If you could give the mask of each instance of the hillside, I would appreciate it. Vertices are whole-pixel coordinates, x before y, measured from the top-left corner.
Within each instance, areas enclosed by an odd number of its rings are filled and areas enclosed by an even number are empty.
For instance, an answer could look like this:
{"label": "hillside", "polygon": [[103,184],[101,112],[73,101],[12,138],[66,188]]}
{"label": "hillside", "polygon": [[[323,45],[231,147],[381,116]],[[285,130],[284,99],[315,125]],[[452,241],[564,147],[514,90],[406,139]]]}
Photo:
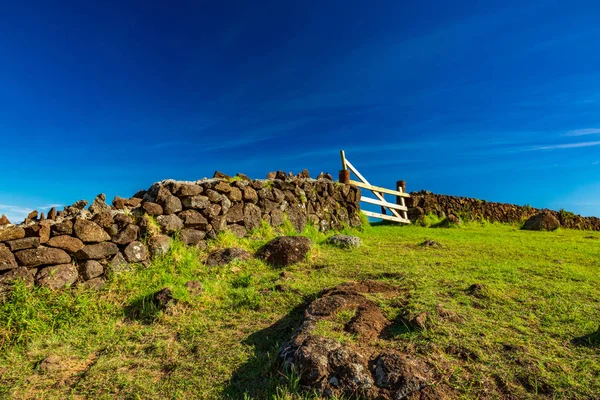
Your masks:
{"label": "hillside", "polygon": [[[178,399],[201,398],[314,398],[310,391],[301,389],[298,377],[281,371],[278,351],[302,322],[304,310],[325,289],[353,281],[371,280],[395,287],[395,295],[368,295],[392,324],[384,335],[368,340],[372,348],[389,349],[427,360],[451,398],[594,398],[600,391],[600,341],[593,335],[600,322],[600,235],[594,232],[560,229],[554,232],[519,231],[518,226],[472,222],[454,229],[377,225],[347,232],[362,238],[362,247],[342,250],[325,243],[326,235],[308,226],[303,233],[316,242],[306,260],[289,268],[273,268],[255,259],[209,268],[204,263],[210,251],[235,246],[255,251],[278,232],[264,225],[242,240],[224,231],[202,251],[175,242],[169,253],[132,272],[113,274],[99,291],[79,287],[61,291],[17,285],[11,299],[0,306],[0,395],[5,398],[34,399],[95,398]],[[352,315],[341,313],[332,322],[320,324],[318,334],[351,346],[364,339],[343,330],[343,325]],[[153,294],[165,287],[170,288],[177,302],[160,311],[150,300]],[[409,321],[427,312],[422,329]],[[442,246],[420,246],[428,238]],[[293,234],[289,225],[281,233]]]}

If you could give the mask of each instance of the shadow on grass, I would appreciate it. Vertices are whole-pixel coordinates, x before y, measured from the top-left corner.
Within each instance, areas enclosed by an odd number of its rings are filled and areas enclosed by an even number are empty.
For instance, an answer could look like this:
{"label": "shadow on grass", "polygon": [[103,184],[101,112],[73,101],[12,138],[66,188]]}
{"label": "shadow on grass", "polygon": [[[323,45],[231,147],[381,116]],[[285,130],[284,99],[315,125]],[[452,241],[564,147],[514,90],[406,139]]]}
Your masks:
{"label": "shadow on grass", "polygon": [[600,327],[596,332],[572,339],[571,343],[578,346],[582,346],[596,348],[600,348]]}
{"label": "shadow on grass", "polygon": [[154,323],[160,314],[165,308],[160,306],[155,299],[156,293],[152,293],[145,296],[138,297],[124,307],[124,311],[126,318],[130,320],[139,322],[146,325]]}
{"label": "shadow on grass", "polygon": [[306,299],[282,318],[266,328],[251,334],[243,343],[254,349],[254,355],[244,364],[235,371],[223,392],[224,397],[230,399],[242,399],[246,398],[261,399],[272,398],[277,392],[277,387],[284,386],[287,382],[286,377],[278,371],[279,360],[278,359],[279,347],[291,337],[293,332],[302,322],[305,310],[312,299]]}

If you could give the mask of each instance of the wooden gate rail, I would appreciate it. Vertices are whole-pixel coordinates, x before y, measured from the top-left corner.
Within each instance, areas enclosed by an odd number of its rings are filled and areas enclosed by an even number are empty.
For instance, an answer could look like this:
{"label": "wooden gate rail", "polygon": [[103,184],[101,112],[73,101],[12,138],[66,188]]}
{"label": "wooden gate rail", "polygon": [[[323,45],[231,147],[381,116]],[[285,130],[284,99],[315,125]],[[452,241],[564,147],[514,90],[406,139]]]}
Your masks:
{"label": "wooden gate rail", "polygon": [[[345,156],[343,149],[340,153],[341,157],[343,171],[352,171],[360,181],[350,180],[346,183],[371,191],[376,198],[366,197],[362,196],[360,201],[367,203],[382,206],[382,214],[363,210],[362,213],[370,217],[378,218],[391,221],[410,224],[407,214],[408,210],[404,201],[405,198],[410,198],[409,194],[403,192],[401,185],[398,185],[398,190],[393,190],[371,185],[358,171]],[[398,204],[388,203],[384,197],[384,193],[396,196]],[[388,209],[392,215],[385,214],[385,209]]]}

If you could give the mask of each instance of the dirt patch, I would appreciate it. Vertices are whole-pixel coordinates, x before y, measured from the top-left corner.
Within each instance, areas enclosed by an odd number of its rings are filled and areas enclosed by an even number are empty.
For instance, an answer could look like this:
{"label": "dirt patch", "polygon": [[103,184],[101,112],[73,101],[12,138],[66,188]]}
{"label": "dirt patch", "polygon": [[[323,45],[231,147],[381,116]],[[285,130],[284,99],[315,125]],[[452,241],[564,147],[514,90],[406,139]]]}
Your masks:
{"label": "dirt patch", "polygon": [[[366,296],[370,294],[402,296],[403,290],[386,283],[374,281],[363,281],[346,283],[323,291],[320,297],[312,302],[305,311],[303,323],[294,333],[290,341],[280,348],[280,357],[285,370],[292,370],[299,374],[302,385],[318,392],[323,396],[342,396],[346,398],[387,399],[447,399],[455,397],[453,391],[443,383],[432,362],[425,357],[388,349],[394,346],[386,346],[387,339],[384,333],[393,324],[385,316],[377,304]],[[352,340],[344,341],[319,333],[318,326],[324,322],[338,330],[351,336]],[[351,316],[349,320],[340,319],[341,314]]]}

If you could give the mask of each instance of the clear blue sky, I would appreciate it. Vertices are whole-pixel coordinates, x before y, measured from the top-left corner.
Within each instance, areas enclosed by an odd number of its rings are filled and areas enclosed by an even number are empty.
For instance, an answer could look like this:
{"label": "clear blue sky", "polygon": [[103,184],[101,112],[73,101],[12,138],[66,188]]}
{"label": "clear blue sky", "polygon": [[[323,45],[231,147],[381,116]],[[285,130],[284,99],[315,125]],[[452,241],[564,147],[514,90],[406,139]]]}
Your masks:
{"label": "clear blue sky", "polygon": [[0,16],[0,127],[2,163],[0,170],[0,212],[19,219],[27,209],[70,204],[81,198],[92,199],[97,194],[128,196],[162,178],[200,179],[218,170],[261,178],[270,170],[329,172],[336,176],[340,166],[338,152],[341,148],[372,183],[391,187],[397,179],[407,179],[409,190],[425,190],[542,207],[563,208],[587,215],[600,215],[600,8],[597,2],[512,1],[493,2],[355,1],[129,2],[53,1],[27,2],[4,2]]}

